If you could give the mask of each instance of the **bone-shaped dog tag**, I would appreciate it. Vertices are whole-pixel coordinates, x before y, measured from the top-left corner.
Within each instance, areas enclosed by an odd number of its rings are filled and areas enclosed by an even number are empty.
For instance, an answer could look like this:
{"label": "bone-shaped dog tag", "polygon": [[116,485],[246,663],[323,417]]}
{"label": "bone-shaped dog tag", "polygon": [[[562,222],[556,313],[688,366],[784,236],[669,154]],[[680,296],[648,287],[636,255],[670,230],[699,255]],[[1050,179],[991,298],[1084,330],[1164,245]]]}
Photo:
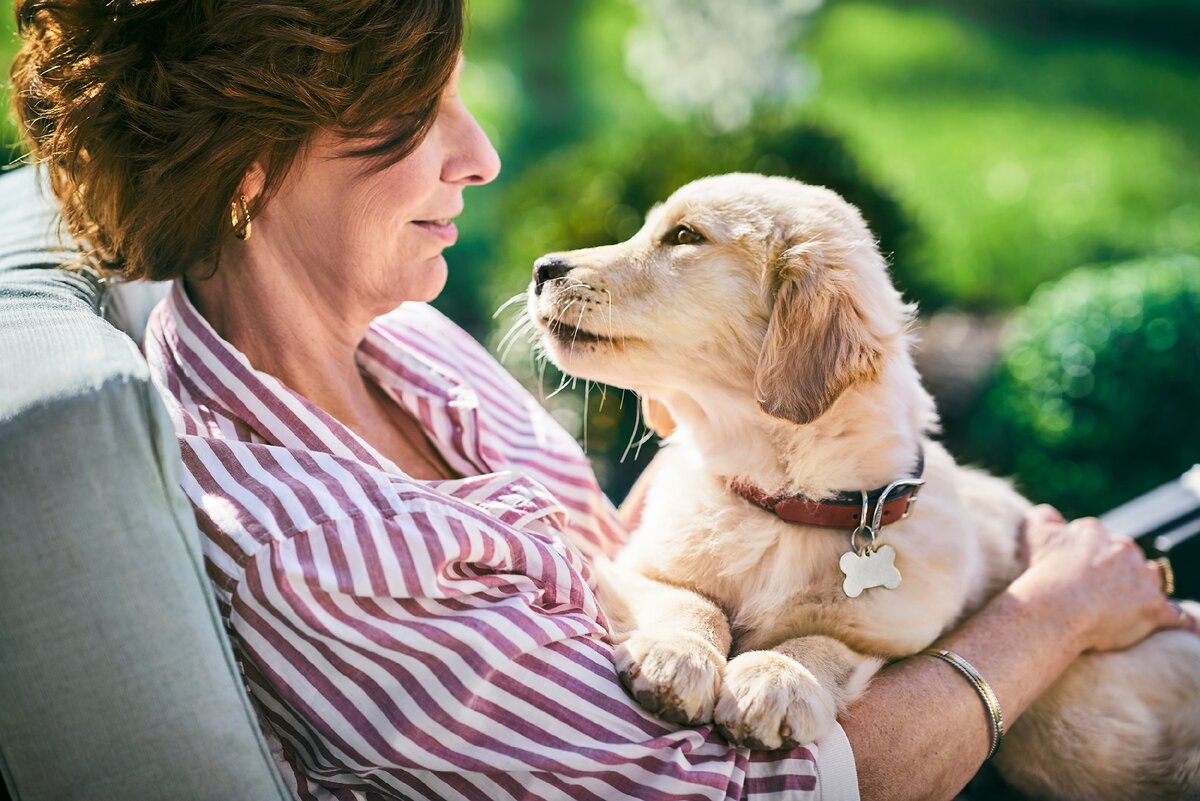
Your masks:
{"label": "bone-shaped dog tag", "polygon": [[891,545],[884,545],[875,550],[864,548],[861,553],[847,552],[840,558],[840,567],[845,576],[842,588],[848,597],[856,598],[866,589],[882,586],[888,589],[895,589],[901,583],[901,574],[894,565],[896,553]]}

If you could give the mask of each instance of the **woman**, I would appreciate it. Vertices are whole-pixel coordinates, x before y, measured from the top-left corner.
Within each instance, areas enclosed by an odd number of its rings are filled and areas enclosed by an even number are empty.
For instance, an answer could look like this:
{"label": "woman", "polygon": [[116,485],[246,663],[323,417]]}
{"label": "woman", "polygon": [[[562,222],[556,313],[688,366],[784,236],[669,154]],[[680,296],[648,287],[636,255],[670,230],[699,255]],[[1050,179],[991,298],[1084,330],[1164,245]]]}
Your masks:
{"label": "woman", "polygon": [[[595,598],[590,562],[619,548],[625,532],[575,443],[469,336],[426,305],[442,290],[464,188],[494,179],[499,159],[456,93],[463,20],[460,0],[231,3],[220,0],[24,1],[17,6],[24,46],[12,70],[19,110],[36,157],[47,165],[67,223],[100,269],[133,278],[176,279],[171,295],[154,313],[144,348],[174,421],[184,459],[184,483],[203,533],[207,569],[281,769],[298,798],[826,798],[949,798],[969,779],[989,751],[991,725],[972,687],[941,660],[916,658],[887,667],[829,740],[791,752],[734,750],[709,727],[682,729],[651,718],[621,689],[613,668],[606,619]],[[1029,519],[1029,569],[985,609],[939,643],[969,659],[995,688],[1008,724],[1083,650],[1127,647],[1159,627],[1193,625],[1164,599],[1154,568],[1091,520],[1065,524],[1044,507]]]}

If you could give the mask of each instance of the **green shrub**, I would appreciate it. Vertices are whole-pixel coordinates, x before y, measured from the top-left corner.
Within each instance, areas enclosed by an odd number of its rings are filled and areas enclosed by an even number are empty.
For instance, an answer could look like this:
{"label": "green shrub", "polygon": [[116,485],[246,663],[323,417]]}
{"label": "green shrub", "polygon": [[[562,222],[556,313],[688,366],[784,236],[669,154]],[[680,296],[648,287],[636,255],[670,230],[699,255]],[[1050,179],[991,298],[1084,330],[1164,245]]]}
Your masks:
{"label": "green shrub", "polygon": [[1067,515],[1098,514],[1175,476],[1200,459],[1200,260],[1190,256],[1153,258],[1103,269],[1080,269],[1037,291],[1028,305],[1013,318],[998,368],[973,427],[977,444],[996,468],[1016,474],[1027,496],[1054,504]]}

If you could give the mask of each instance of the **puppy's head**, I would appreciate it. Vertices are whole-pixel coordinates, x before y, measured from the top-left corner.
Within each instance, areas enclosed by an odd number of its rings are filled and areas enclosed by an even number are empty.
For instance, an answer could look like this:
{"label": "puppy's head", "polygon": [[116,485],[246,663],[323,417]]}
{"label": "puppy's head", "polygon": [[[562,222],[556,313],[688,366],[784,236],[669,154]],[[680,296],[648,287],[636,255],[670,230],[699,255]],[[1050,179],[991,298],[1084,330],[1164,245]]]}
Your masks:
{"label": "puppy's head", "polygon": [[698,399],[714,389],[753,397],[765,413],[796,423],[808,423],[820,416],[851,386],[876,379],[885,359],[895,351],[911,314],[891,284],[872,235],[856,209],[829,190],[782,178],[737,174],[705,178],[685,186],[651,211],[642,229],[627,242],[601,248],[550,254],[536,261],[527,304],[551,358],[568,373],[660,396],[684,392]]}

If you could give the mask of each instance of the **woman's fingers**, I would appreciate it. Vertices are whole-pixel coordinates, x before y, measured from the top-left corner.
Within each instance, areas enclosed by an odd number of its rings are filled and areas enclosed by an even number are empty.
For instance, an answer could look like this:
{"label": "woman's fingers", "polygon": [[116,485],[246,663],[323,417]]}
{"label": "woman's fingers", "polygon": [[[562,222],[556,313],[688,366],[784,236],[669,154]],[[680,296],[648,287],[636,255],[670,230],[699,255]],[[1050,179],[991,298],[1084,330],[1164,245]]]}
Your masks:
{"label": "woman's fingers", "polygon": [[1095,536],[1110,536],[1097,517],[1083,517],[1070,521],[1067,525],[1067,530],[1072,532],[1081,533],[1086,533]]}
{"label": "woman's fingers", "polygon": [[1143,562],[1141,568],[1146,577],[1147,583],[1151,585],[1156,590],[1156,594],[1163,597],[1167,597],[1166,587],[1164,585],[1162,572],[1159,566],[1152,560]]}
{"label": "woman's fingers", "polygon": [[1032,553],[1043,545],[1050,533],[1048,529],[1061,526],[1065,522],[1058,510],[1047,504],[1040,504],[1029,509],[1025,514],[1018,532],[1017,551],[1017,557],[1021,565],[1027,567],[1030,561]]}
{"label": "woman's fingers", "polygon": [[1186,610],[1178,602],[1166,602],[1163,607],[1160,617],[1159,628],[1184,628],[1200,635],[1200,621]]}
{"label": "woman's fingers", "polygon": [[1141,549],[1131,538],[1110,533],[1096,517],[1082,518],[1066,523],[1053,507],[1039,506],[1026,513],[1023,529],[1031,560],[1026,575],[1054,597],[1080,626],[1084,650],[1106,651],[1127,648],[1159,628],[1181,628],[1200,633],[1200,607],[1169,602],[1168,598],[1173,584],[1167,565],[1146,558]]}
{"label": "woman's fingers", "polygon": [[1031,509],[1027,514],[1027,519],[1039,523],[1062,523],[1066,520],[1059,511],[1054,507],[1048,504],[1039,504]]}
{"label": "woman's fingers", "polygon": [[1025,514],[1022,525],[1027,530],[1044,528],[1063,524],[1065,520],[1055,507],[1045,504],[1040,504],[1029,509]]}

